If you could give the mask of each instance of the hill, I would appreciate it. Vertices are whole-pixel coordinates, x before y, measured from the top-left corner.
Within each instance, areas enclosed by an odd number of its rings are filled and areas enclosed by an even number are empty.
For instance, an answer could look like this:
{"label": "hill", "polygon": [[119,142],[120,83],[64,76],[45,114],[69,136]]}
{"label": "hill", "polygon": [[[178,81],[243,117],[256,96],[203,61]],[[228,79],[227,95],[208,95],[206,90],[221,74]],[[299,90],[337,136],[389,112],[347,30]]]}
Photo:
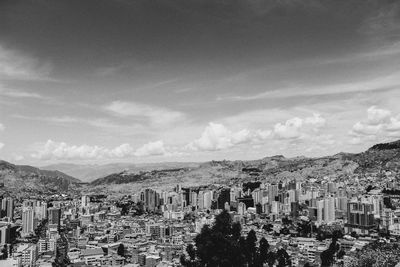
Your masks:
{"label": "hill", "polygon": [[121,163],[113,163],[101,165],[99,164],[77,164],[63,163],[50,165],[42,167],[42,169],[49,170],[57,170],[79,179],[84,182],[91,182],[95,180],[100,177],[106,177],[106,176],[125,171],[135,172],[144,171],[158,170],[172,168],[191,167],[199,165],[196,163],[162,162],[164,163],[149,163],[143,164]]}
{"label": "hill", "polygon": [[111,174],[105,177],[94,180],[89,186],[108,188],[114,187],[118,190],[122,190],[130,188],[147,187],[159,188],[168,187],[178,183],[184,186],[193,186],[210,184],[221,185],[227,185],[235,183],[265,179],[272,181],[296,179],[306,181],[314,178],[317,182],[327,177],[335,177],[335,179],[344,181],[354,175],[370,175],[374,176],[387,171],[394,173],[400,173],[400,140],[392,143],[380,144],[375,145],[366,151],[361,153],[354,154],[348,153],[341,153],[330,156],[315,158],[298,157],[292,158],[286,158],[280,155],[271,157],[266,157],[258,160],[244,161],[237,160],[235,161],[212,161],[188,167],[141,171],[133,170],[128,170]]}
{"label": "hill", "polygon": [[27,165],[15,165],[5,161],[0,161],[0,182],[4,191],[13,192],[53,192],[55,193],[75,189],[81,181],[73,177],[58,171],[43,170]]}

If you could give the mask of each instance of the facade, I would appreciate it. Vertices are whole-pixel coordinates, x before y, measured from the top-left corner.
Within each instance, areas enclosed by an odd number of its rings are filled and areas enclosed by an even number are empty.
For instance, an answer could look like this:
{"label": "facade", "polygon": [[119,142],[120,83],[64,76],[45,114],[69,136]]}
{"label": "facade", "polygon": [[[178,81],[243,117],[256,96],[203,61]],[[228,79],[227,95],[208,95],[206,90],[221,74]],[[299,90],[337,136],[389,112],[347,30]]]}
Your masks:
{"label": "facade", "polygon": [[360,234],[369,234],[371,230],[375,228],[374,214],[373,209],[373,204],[360,202],[361,201],[352,201],[348,203],[347,214],[347,222],[345,225],[345,231],[349,233],[354,231]]}

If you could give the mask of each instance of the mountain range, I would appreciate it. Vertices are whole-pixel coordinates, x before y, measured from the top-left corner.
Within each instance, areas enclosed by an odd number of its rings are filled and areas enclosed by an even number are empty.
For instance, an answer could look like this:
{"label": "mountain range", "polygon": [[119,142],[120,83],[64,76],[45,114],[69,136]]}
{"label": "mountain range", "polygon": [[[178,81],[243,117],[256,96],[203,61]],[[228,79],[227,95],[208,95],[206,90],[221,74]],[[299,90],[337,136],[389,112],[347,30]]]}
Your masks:
{"label": "mountain range", "polygon": [[33,192],[37,193],[44,192],[52,192],[56,193],[63,192],[74,189],[82,182],[78,179],[59,171],[44,170],[34,167],[26,165],[15,165],[5,161],[0,161],[0,185],[3,190],[10,192]]}
{"label": "mountain range", "polygon": [[223,185],[249,181],[262,178],[274,180],[287,179],[307,180],[311,179],[320,180],[326,177],[334,177],[339,180],[346,180],[352,175],[382,175],[388,172],[395,175],[400,174],[400,140],[396,142],[376,144],[366,151],[361,153],[341,153],[330,156],[315,158],[298,157],[292,158],[286,158],[281,155],[263,158],[258,160],[243,161],[239,160],[233,161],[213,161],[201,163],[178,163],[180,162],[142,164],[120,163],[101,165],[60,164],[47,166],[40,168],[22,165],[16,165],[0,160],[0,178],[7,190],[43,191],[58,192],[74,189],[93,190],[109,189],[115,187],[119,190],[132,190],[132,188],[145,187],[159,188],[170,187],[178,183],[184,186],[193,186],[215,184]]}

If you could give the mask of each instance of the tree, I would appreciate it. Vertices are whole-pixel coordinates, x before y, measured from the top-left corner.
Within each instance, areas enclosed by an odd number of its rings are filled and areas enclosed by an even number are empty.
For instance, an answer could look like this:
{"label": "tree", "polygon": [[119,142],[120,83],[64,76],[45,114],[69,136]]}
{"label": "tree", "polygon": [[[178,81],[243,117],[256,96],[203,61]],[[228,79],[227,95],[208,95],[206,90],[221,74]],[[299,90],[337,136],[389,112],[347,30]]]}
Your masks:
{"label": "tree", "polygon": [[[257,248],[257,239],[255,231],[251,229],[246,238],[241,235],[241,228],[240,223],[232,223],[231,217],[227,211],[223,211],[216,217],[214,225],[211,227],[206,224],[195,238],[195,244],[189,245],[186,250],[186,255],[182,255],[180,259],[182,266],[193,267],[202,266],[231,267],[229,266],[238,267],[244,266],[255,267],[262,267],[266,262],[272,267],[276,260],[275,252],[269,251],[269,246],[268,241],[264,238],[261,239]],[[283,258],[281,266],[286,266],[290,261],[289,255],[285,251],[281,251],[279,255]]]}
{"label": "tree", "polygon": [[125,248],[123,244],[122,243],[118,246],[117,253],[117,254],[123,257],[125,253]]}
{"label": "tree", "polygon": [[248,266],[254,266],[255,264],[257,251],[256,250],[256,245],[257,239],[256,234],[254,230],[251,230],[248,234],[246,240],[246,249],[245,251],[247,263],[250,265]]}
{"label": "tree", "polygon": [[291,266],[291,262],[290,257],[284,248],[281,248],[277,251],[276,256],[278,263],[278,267]]}
{"label": "tree", "polygon": [[181,255],[180,261],[183,266],[194,267],[198,266],[199,263],[198,262],[196,258],[196,251],[193,245],[194,244],[189,244],[186,249],[186,251],[189,257],[188,259],[184,256],[186,255]]}
{"label": "tree", "polygon": [[266,263],[268,258],[269,248],[270,246],[267,240],[263,237],[260,241],[259,250],[259,254],[260,262],[262,263]]}

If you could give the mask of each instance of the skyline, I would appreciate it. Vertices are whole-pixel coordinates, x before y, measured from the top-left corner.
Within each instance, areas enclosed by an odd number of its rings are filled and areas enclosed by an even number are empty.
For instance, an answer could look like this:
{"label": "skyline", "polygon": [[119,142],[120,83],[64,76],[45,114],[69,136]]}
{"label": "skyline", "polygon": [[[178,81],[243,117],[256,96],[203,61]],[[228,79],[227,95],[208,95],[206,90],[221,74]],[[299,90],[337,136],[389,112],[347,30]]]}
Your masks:
{"label": "skyline", "polygon": [[61,162],[88,163],[178,161],[200,161],[226,159],[254,159],[280,154],[288,157],[329,155],[341,152],[361,152],[373,144],[400,139],[400,73],[396,69],[400,60],[400,3],[393,1],[357,1],[342,3],[335,1],[189,1],[116,1],[1,1],[0,6],[0,158],[17,163],[40,165]]}

